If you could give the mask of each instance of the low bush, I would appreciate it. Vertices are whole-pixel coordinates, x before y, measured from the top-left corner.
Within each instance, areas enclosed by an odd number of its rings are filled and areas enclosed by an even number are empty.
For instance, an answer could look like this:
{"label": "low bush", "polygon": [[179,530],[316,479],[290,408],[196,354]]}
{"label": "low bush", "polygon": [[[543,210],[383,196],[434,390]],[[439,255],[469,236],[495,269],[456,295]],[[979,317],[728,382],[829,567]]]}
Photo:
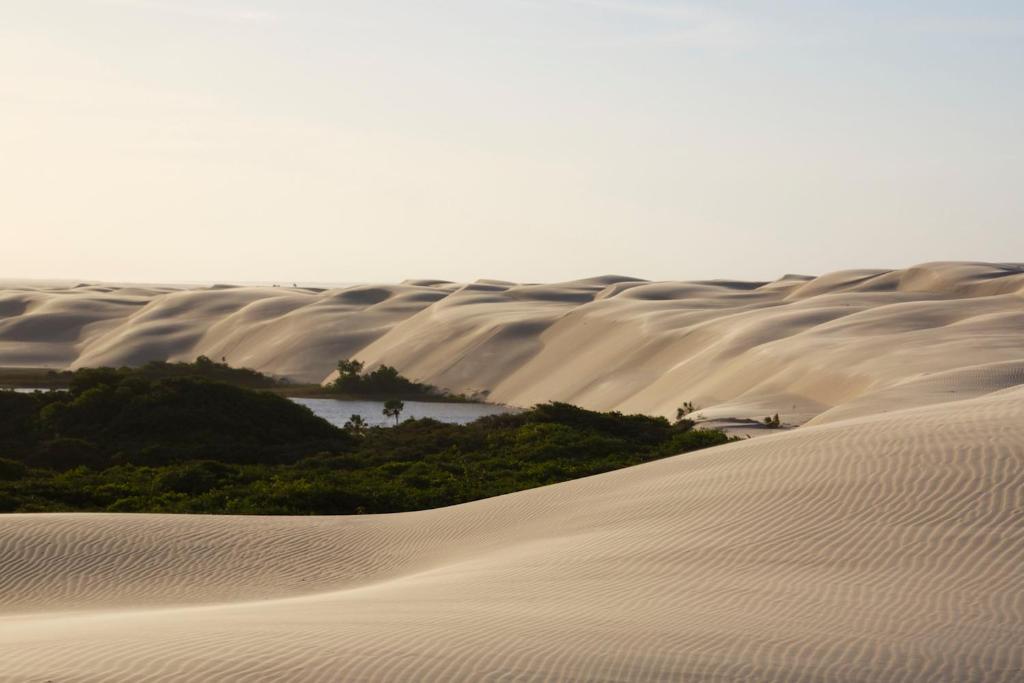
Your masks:
{"label": "low bush", "polygon": [[1,405],[14,406],[0,415],[0,511],[98,511],[251,514],[347,514],[397,512],[449,505],[595,474],[728,442],[723,432],[694,429],[687,419],[673,424],[662,418],[590,411],[563,403],[547,403],[519,413],[488,416],[463,426],[413,418],[392,427],[361,428],[358,434],[337,428],[283,397],[192,377],[150,378],[112,370],[81,374],[68,391],[26,395],[0,394]]}

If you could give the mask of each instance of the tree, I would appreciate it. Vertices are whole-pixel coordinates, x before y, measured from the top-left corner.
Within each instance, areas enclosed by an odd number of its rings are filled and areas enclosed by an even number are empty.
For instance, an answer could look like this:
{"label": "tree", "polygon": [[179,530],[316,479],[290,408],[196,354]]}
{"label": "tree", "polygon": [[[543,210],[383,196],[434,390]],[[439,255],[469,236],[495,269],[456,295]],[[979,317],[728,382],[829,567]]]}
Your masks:
{"label": "tree", "polygon": [[364,368],[364,363],[355,359],[351,360],[339,360],[337,366],[339,377],[347,378],[350,377],[358,377],[362,372]]}
{"label": "tree", "polygon": [[394,366],[381,365],[371,372],[365,372],[365,363],[354,359],[338,361],[337,367],[338,377],[329,387],[330,391],[357,397],[381,399],[388,397],[400,397],[412,400],[421,397],[441,398],[446,394],[433,386],[412,381],[401,375]]}
{"label": "tree", "polygon": [[392,399],[385,402],[383,410],[383,414],[388,417],[394,417],[396,426],[399,424],[399,417],[404,407],[404,403],[399,400]]}
{"label": "tree", "polygon": [[361,415],[353,414],[344,425],[345,430],[355,436],[360,437],[365,435],[369,425]]}
{"label": "tree", "polygon": [[695,406],[693,402],[684,402],[682,407],[677,408],[676,415],[676,421],[679,422],[684,418],[692,413],[696,410]]}
{"label": "tree", "polygon": [[338,376],[333,385],[333,389],[341,393],[359,393],[365,383],[365,379],[362,375],[364,367],[364,362],[353,359],[351,360],[339,360],[337,366]]}
{"label": "tree", "polygon": [[781,425],[780,418],[777,412],[773,417],[764,417],[764,423],[766,427],[772,429],[778,429]]}

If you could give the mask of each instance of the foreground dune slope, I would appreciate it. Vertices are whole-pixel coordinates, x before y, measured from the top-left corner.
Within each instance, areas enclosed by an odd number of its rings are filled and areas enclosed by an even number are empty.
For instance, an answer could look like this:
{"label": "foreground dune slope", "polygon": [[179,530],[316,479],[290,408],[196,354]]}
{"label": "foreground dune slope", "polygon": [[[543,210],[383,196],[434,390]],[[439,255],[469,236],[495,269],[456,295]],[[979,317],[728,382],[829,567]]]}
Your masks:
{"label": "foreground dune slope", "polygon": [[111,515],[17,515],[0,517],[0,681],[542,680],[1019,681],[1024,675],[1024,390],[1010,387],[966,400],[843,419],[598,476],[445,509],[406,514],[342,518],[217,518]]}
{"label": "foreground dune slope", "polygon": [[[466,284],[416,279],[396,285],[357,285],[332,289],[257,287],[170,288],[103,285],[70,287],[6,285],[0,289],[0,366],[73,367],[138,364],[151,360],[191,360],[201,354],[304,382],[327,380],[338,358],[357,357],[370,365],[393,364],[409,377],[460,392],[481,394],[494,401],[523,406],[559,399],[594,409],[670,415],[685,401],[695,402],[707,419],[760,419],[778,412],[786,424],[834,420],[888,409],[966,398],[1020,383],[1020,372],[1011,363],[1024,361],[1024,268],[1023,264],[933,263],[905,269],[844,271],[816,277],[788,275],[773,282],[650,282],[619,275],[556,284],[526,285],[490,280]],[[940,392],[918,392],[911,383],[943,372],[946,384]]]}

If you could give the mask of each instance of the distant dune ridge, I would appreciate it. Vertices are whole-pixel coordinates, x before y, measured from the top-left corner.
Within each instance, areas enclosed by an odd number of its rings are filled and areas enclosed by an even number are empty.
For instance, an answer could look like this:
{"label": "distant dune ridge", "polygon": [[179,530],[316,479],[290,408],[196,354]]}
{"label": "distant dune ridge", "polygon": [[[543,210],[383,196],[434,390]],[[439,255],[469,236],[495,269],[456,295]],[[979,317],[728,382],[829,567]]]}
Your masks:
{"label": "distant dune ridge", "polygon": [[790,425],[834,418],[938,399],[937,394],[899,388],[935,373],[948,373],[947,398],[969,384],[971,395],[1016,382],[1024,355],[1024,264],[934,263],[896,271],[864,270],[838,272],[818,277],[787,275],[773,282],[650,282],[622,276],[608,276],[552,285],[520,285],[488,279],[464,285],[440,280],[409,280],[399,285],[359,285],[327,290],[283,287],[218,287],[198,289],[94,285],[58,288],[8,286],[0,291],[0,366],[72,367],[137,364],[152,360],[191,360],[201,354],[305,383],[324,381],[340,357],[393,365],[413,379],[515,405],[562,399],[590,408],[672,415],[683,400],[695,402],[705,417],[759,418],[778,412]]}
{"label": "distant dune ridge", "polygon": [[515,403],[561,398],[592,407],[667,413],[693,399],[709,417],[751,417],[779,411],[796,429],[592,477],[448,508],[404,514],[326,518],[193,517],[154,515],[11,515],[0,517],[0,681],[324,681],[351,680],[1020,681],[1024,667],[1024,266],[946,263],[895,271],[856,271],[770,282],[652,283],[614,276],[552,286],[423,281],[322,291],[277,288],[50,290],[8,287],[0,298],[0,365],[96,365],[207,355],[300,379],[320,379],[339,356],[392,364],[419,380]]}

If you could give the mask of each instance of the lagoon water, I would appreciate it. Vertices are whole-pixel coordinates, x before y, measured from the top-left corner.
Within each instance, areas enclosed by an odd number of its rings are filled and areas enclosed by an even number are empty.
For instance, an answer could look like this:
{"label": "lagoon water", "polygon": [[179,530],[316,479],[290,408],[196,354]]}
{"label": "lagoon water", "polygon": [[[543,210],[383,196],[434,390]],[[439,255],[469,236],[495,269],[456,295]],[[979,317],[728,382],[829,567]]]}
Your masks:
{"label": "lagoon water", "polygon": [[[394,424],[393,418],[386,418],[382,412],[384,404],[378,401],[345,400],[313,398],[290,398],[295,402],[308,407],[318,416],[341,428],[352,415],[359,414],[370,426],[390,426]],[[419,418],[430,418],[446,423],[465,424],[487,415],[506,413],[514,409],[503,406],[484,404],[405,401],[400,419]],[[15,388],[14,392],[27,393],[35,391],[50,391],[45,388]]]}
{"label": "lagoon water", "polygon": [[[311,398],[291,398],[295,402],[308,407],[318,416],[340,427],[354,414],[359,414],[370,426],[389,426],[394,424],[393,418],[386,418],[382,413],[384,403],[376,401],[346,400]],[[452,403],[405,401],[400,419],[419,418],[431,418],[445,423],[465,424],[487,415],[506,413],[513,409],[504,406],[472,403]]]}

